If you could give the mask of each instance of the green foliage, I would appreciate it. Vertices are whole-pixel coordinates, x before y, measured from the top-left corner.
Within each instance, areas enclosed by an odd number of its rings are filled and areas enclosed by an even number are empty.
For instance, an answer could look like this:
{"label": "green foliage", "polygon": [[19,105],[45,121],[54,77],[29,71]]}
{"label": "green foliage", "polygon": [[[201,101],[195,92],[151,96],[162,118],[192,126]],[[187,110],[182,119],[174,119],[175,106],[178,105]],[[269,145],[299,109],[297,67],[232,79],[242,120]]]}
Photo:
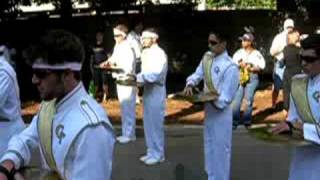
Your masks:
{"label": "green foliage", "polygon": [[258,9],[276,9],[276,0],[208,0],[206,1],[208,8],[214,8],[227,7],[235,9],[249,9],[253,8]]}
{"label": "green foliage", "polygon": [[17,4],[21,3],[21,0],[0,0],[0,11],[1,13],[6,11],[7,12],[13,12],[15,9]]}

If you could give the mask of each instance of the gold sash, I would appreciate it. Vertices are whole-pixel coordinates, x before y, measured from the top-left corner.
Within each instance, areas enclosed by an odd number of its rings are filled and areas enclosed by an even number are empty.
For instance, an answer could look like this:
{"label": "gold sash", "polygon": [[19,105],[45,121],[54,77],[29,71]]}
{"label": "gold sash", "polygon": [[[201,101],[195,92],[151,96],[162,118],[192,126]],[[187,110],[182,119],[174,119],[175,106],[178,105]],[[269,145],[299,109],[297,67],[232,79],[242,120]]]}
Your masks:
{"label": "gold sash", "polygon": [[292,97],[297,108],[296,108],[303,121],[309,123],[313,124],[317,124],[316,121],[313,116],[311,111],[308,99],[307,90],[308,82],[308,78],[306,77],[302,78],[296,78],[292,79],[291,91]]}
{"label": "gold sash", "polygon": [[52,135],[53,129],[52,131],[53,121],[54,117],[56,113],[56,106],[55,108],[56,103],[56,99],[54,99],[50,101],[43,101],[41,104],[41,109],[40,109],[38,122],[39,134],[40,143],[42,147],[42,151],[44,155],[46,161],[50,169],[55,171],[57,170],[56,163],[53,156],[52,149]]}
{"label": "gold sash", "polygon": [[208,88],[209,91],[214,94],[218,94],[216,89],[215,89],[212,77],[211,70],[213,62],[213,56],[212,54],[207,52],[204,56],[203,59],[203,69],[204,73],[205,83]]}

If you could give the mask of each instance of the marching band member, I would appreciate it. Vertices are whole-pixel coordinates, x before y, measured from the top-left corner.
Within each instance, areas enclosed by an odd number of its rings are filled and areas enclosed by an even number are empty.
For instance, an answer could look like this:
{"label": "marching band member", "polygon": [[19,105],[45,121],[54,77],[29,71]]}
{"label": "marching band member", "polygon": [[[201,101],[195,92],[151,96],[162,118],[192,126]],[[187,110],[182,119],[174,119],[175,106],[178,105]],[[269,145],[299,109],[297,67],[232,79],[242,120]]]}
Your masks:
{"label": "marching band member", "polygon": [[272,129],[272,133],[278,134],[282,132],[294,130],[300,132],[300,133],[306,141],[313,142],[306,145],[296,147],[291,161],[291,165],[289,177],[289,180],[302,180],[306,179],[311,180],[318,180],[320,176],[320,125],[319,127],[320,119],[320,75],[320,34],[315,34],[311,35],[301,42],[302,50],[300,53],[300,58],[302,63],[302,67],[305,74],[301,74],[294,76],[292,80],[290,104],[287,121],[280,123]]}
{"label": "marching band member", "polygon": [[44,168],[55,172],[61,179],[72,180],[110,180],[111,176],[113,151],[114,144],[115,140],[112,126],[109,121],[104,109],[87,93],[81,81],[80,75],[81,63],[84,58],[84,50],[79,38],[68,32],[63,30],[52,30],[42,40],[39,45],[37,50],[30,57],[35,60],[32,66],[34,71],[32,81],[37,86],[42,101],[40,111],[36,114],[31,123],[25,130],[11,139],[7,150],[0,160],[0,180],[4,180],[11,179],[15,170],[27,165],[30,163],[32,153],[35,148],[39,147]]}
{"label": "marching band member", "polygon": [[8,143],[10,139],[13,135],[17,134],[22,131],[25,127],[21,114],[21,106],[20,101],[19,88],[17,80],[16,73],[12,66],[10,65],[6,56],[6,48],[3,44],[0,48],[0,90],[1,88],[0,95],[0,158],[4,152],[7,148]]}
{"label": "marching band member", "polygon": [[[124,71],[120,73],[113,73],[113,77],[117,80],[123,80],[128,79],[129,75],[134,76],[135,74],[135,66],[136,62],[134,52],[130,44],[126,39],[128,28],[123,24],[119,24],[113,29],[115,42],[116,42],[113,52],[110,58],[106,61],[99,65],[103,68],[111,65],[113,67],[119,68]],[[121,112],[122,128],[122,136],[117,137],[117,141],[121,143],[127,143],[131,141],[135,141],[136,139],[135,131],[136,119],[135,106],[136,108],[136,87],[121,84],[117,83],[117,91],[118,99],[120,103]]]}
{"label": "marching band member", "polygon": [[218,92],[219,96],[216,100],[207,102],[205,103],[204,138],[205,160],[205,166],[208,176],[208,180],[230,180],[231,143],[232,137],[232,110],[230,105],[239,85],[239,71],[237,65],[233,63],[231,58],[228,54],[226,48],[227,43],[226,39],[222,34],[216,33],[210,33],[208,38],[209,50],[205,55],[194,73],[187,78],[187,82],[184,91],[185,95],[193,95],[192,87],[196,86],[201,80],[204,80],[204,92],[214,91]]}
{"label": "marching band member", "polygon": [[141,72],[137,76],[137,82],[142,85],[144,89],[143,93],[144,123],[144,129],[147,148],[147,153],[139,159],[147,165],[153,165],[165,161],[164,146],[164,125],[165,116],[166,94],[166,77],[168,68],[167,57],[164,51],[158,45],[158,39],[159,37],[154,28],[146,29],[142,34],[142,43],[144,48],[141,57],[142,65]]}

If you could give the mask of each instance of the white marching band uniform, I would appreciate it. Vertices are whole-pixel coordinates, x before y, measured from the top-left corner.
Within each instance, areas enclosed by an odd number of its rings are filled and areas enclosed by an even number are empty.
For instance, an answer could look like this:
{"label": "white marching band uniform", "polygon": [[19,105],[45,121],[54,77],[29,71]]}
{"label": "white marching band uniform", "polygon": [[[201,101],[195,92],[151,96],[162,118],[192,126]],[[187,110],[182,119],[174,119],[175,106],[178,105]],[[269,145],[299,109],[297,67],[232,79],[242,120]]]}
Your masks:
{"label": "white marching band uniform", "polygon": [[142,50],[141,39],[140,35],[135,32],[136,31],[131,31],[127,36],[127,40],[130,44],[134,51],[136,60],[137,60],[137,62],[141,61],[141,52]]}
{"label": "white marching band uniform", "polygon": [[143,94],[144,122],[144,130],[146,142],[147,150],[147,156],[159,160],[161,159],[164,160],[164,122],[165,116],[166,94],[166,78],[168,67],[167,57],[165,53],[158,45],[154,44],[149,48],[144,49],[142,53],[142,71],[137,76],[137,82],[142,84],[144,88]]}
{"label": "white marching band uniform", "polygon": [[49,168],[48,157],[44,153],[45,149],[40,137],[41,129],[39,126],[39,113],[34,117],[30,125],[21,133],[15,136],[10,140],[7,151],[1,159],[1,161],[10,160],[14,162],[16,170],[30,163],[32,152],[37,146],[40,150],[44,168],[56,171],[62,179],[73,180],[110,180],[111,176],[113,151],[115,140],[112,126],[104,109],[93,99],[88,95],[81,82],[77,86],[62,99],[55,104],[56,112],[53,117],[52,121],[51,152],[56,169]]}
{"label": "white marching band uniform", "polygon": [[[310,123],[304,121],[303,128],[303,135],[305,140],[313,142],[313,144],[302,146],[296,147],[291,162],[291,166],[290,171],[289,180],[318,180],[320,177],[320,131],[315,127],[318,126],[319,129],[319,124],[317,125]],[[308,79],[307,90],[301,93],[307,93],[307,98],[312,116],[317,123],[320,123],[320,88],[320,73],[316,76]],[[299,113],[299,111],[292,95],[290,101],[290,106],[287,120],[291,122],[295,122],[299,120],[303,120],[303,117]],[[307,75],[300,74],[293,77],[293,84],[296,78],[308,78]],[[291,87],[294,88],[294,86]]]}
{"label": "white marching band uniform", "polygon": [[[227,50],[212,59],[213,62],[211,68],[211,76],[213,80],[213,85],[219,94],[219,97],[214,101],[205,103],[204,139],[205,159],[205,166],[208,177],[209,180],[230,180],[230,174],[232,130],[232,110],[230,105],[235,95],[239,85],[239,71],[237,65],[233,63],[227,52]],[[203,62],[202,60],[195,72],[187,78],[187,85],[195,86],[202,80],[206,81],[203,68]],[[204,83],[204,92],[208,91],[207,83]]]}
{"label": "white marching band uniform", "polygon": [[[132,139],[136,138],[135,134],[136,116],[135,110],[136,104],[136,87],[117,84],[117,93],[121,108],[122,132],[122,136]],[[134,52],[131,46],[127,40],[125,40],[120,43],[115,45],[112,56],[109,61],[116,64],[116,67],[120,68],[125,72],[112,75],[118,80],[124,79],[129,75],[127,74],[135,75],[135,64],[136,66],[135,56]]]}
{"label": "white marching band uniform", "polygon": [[7,144],[12,136],[21,132],[25,127],[24,123],[21,116],[21,108],[18,84],[15,71],[12,67],[7,61],[4,56],[0,56],[0,114],[0,157],[4,152],[7,148]]}

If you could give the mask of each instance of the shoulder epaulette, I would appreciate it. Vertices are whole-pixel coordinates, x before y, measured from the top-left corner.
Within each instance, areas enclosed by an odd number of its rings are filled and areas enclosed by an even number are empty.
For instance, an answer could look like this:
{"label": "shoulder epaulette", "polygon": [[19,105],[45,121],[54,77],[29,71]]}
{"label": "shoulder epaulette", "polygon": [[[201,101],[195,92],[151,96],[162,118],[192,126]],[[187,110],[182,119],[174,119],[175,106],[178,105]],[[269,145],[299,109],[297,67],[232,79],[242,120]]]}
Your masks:
{"label": "shoulder epaulette", "polygon": [[93,108],[86,100],[82,100],[80,101],[80,105],[82,112],[83,112],[85,117],[87,117],[88,122],[90,125],[94,125],[100,123],[100,121],[98,117],[98,116],[93,109]]}
{"label": "shoulder epaulette", "polygon": [[292,77],[292,79],[303,79],[308,78],[308,75],[306,74],[301,73],[303,74],[297,74]]}

